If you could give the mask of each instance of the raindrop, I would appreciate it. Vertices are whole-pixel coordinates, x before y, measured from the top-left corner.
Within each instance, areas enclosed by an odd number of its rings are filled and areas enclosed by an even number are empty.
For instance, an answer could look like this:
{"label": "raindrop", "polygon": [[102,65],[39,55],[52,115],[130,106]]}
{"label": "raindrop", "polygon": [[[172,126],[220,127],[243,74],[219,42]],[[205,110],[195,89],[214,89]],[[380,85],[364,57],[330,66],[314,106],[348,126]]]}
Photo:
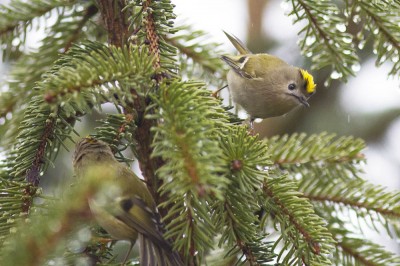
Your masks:
{"label": "raindrop", "polygon": [[361,17],[358,15],[354,15],[352,21],[353,19],[353,22],[357,24],[361,22]]}
{"label": "raindrop", "polygon": [[328,79],[324,82],[324,86],[327,87],[330,85],[330,79]]}
{"label": "raindrop", "polygon": [[377,49],[375,47],[373,50],[374,55],[375,54],[377,54]]}
{"label": "raindrop", "polygon": [[351,51],[349,50],[343,50],[343,54],[350,55],[351,53]]}
{"label": "raindrop", "polygon": [[365,46],[366,42],[367,41],[363,40],[359,42],[358,47],[361,51]]}
{"label": "raindrop", "polygon": [[384,63],[387,59],[386,55],[383,55],[379,60],[379,64],[380,64]]}
{"label": "raindrop", "polygon": [[340,24],[336,24],[336,29],[340,31],[341,32],[345,32],[346,30],[346,25],[343,23],[338,23]]}
{"label": "raindrop", "polygon": [[12,45],[15,46],[19,46],[21,44],[21,40],[18,38],[14,38],[12,41]]}
{"label": "raindrop", "polygon": [[308,52],[308,54],[307,52],[305,56],[308,57],[312,57],[313,53],[312,52]]}
{"label": "raindrop", "polygon": [[343,42],[347,43],[351,43],[352,42],[352,38],[350,37],[346,37],[342,38]]}
{"label": "raindrop", "polygon": [[373,30],[373,34],[377,35],[379,33],[379,29],[377,28]]}
{"label": "raindrop", "polygon": [[391,60],[392,62],[397,63],[399,60],[399,56],[397,55],[393,56],[392,56]]}
{"label": "raindrop", "polygon": [[354,72],[359,72],[361,68],[361,65],[358,63],[356,63],[352,65],[351,68]]}
{"label": "raindrop", "polygon": [[309,46],[313,44],[316,40],[315,36],[308,36],[305,41],[306,45]]}
{"label": "raindrop", "polygon": [[331,73],[330,78],[334,79],[338,79],[342,77],[342,73],[338,72],[335,70]]}
{"label": "raindrop", "polygon": [[387,51],[391,51],[393,47],[390,43],[387,47]]}

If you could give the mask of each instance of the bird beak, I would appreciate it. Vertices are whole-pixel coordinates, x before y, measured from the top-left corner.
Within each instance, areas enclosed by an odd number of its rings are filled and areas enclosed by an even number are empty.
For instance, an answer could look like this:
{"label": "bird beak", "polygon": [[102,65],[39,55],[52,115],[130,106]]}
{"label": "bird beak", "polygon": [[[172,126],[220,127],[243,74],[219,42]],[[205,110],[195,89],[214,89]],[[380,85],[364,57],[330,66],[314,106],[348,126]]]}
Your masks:
{"label": "bird beak", "polygon": [[306,101],[308,100],[303,97],[298,97],[298,99],[300,102],[302,104],[306,107],[310,107],[310,104]]}

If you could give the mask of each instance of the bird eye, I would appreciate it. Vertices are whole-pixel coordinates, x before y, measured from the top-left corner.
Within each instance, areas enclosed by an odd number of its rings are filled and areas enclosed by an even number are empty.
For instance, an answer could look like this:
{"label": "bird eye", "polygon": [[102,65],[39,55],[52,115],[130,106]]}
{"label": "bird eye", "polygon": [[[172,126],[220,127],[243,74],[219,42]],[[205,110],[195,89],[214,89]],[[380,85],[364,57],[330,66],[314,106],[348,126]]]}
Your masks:
{"label": "bird eye", "polygon": [[292,83],[288,85],[288,89],[292,91],[293,90],[297,87],[296,86],[294,83]]}

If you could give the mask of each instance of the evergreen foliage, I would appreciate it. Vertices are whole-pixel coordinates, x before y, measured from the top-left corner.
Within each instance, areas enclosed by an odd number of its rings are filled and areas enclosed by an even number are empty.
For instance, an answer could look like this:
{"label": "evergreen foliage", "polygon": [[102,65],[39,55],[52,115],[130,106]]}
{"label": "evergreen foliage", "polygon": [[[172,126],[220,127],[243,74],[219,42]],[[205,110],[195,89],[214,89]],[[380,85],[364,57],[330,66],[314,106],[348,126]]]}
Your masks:
{"label": "evergreen foliage", "polygon": [[[0,41],[4,59],[14,62],[5,91],[0,93],[0,130],[5,136],[0,140],[6,156],[0,171],[0,265],[39,265],[61,262],[71,264],[98,263],[102,265],[114,265],[118,262],[109,245],[101,242],[98,233],[87,228],[93,220],[86,204],[86,198],[101,189],[101,173],[71,187],[64,184],[65,195],[58,195],[53,199],[43,195],[41,181],[49,166],[60,167],[55,161],[61,149],[65,149],[80,136],[75,122],[95,111],[105,115],[90,134],[110,144],[117,159],[129,165],[131,161],[123,151],[132,149],[146,183],[154,197],[165,224],[165,234],[188,265],[212,264],[263,265],[398,265],[400,258],[377,244],[367,240],[362,231],[364,223],[380,234],[399,239],[400,194],[369,183],[360,177],[364,162],[364,140],[324,133],[312,135],[300,134],[278,136],[263,140],[249,134],[247,128],[215,98],[207,88],[209,84],[223,84],[223,71],[218,44],[206,42],[204,33],[188,26],[174,27],[173,5],[168,0],[71,1],[63,0],[37,0],[29,2],[14,0],[8,6],[0,5]],[[351,21],[368,25],[357,33],[359,50],[363,43],[372,39],[378,62],[393,61],[392,75],[399,75],[399,15],[400,5],[398,1],[345,1],[343,12],[334,1],[318,1],[292,0],[292,14],[296,22],[305,22],[300,43],[303,53],[312,56],[314,68],[332,67],[333,74],[344,78],[355,74],[358,62],[354,34],[346,31]],[[24,50],[27,32],[39,21],[44,21],[46,35],[37,51],[29,52]],[[104,111],[104,103],[115,107],[112,112]],[[72,249],[69,241],[80,244],[78,249]],[[49,17],[56,17],[56,23],[50,24]],[[17,250],[22,256],[16,256],[11,250]]]}

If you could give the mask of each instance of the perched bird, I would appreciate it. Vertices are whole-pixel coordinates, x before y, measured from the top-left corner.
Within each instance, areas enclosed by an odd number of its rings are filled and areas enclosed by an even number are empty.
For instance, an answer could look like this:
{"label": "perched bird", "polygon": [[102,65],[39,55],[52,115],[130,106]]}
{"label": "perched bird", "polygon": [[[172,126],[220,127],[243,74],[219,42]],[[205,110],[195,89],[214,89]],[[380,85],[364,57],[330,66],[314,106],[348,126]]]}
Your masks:
{"label": "perched bird", "polygon": [[252,54],[238,38],[229,34],[224,32],[230,41],[240,54],[236,56],[228,55],[220,57],[231,68],[227,75],[227,80],[229,89],[234,102],[240,105],[250,116],[251,122],[256,118],[266,118],[284,115],[299,105],[303,105],[309,107],[308,99],[315,93],[316,87],[312,75],[305,70],[288,64],[279,58],[268,54]]}
{"label": "perched bird", "polygon": [[[85,178],[85,176],[94,175],[99,178],[98,182],[104,182],[105,187],[88,200],[90,209],[99,225],[105,229],[115,240],[127,240],[131,242],[131,249],[137,238],[139,238],[140,250],[140,261],[142,266],[174,266],[184,265],[178,253],[172,250],[171,244],[163,238],[162,231],[162,227],[159,215],[156,209],[156,205],[149,191],[144,183],[127,167],[116,160],[109,145],[103,141],[97,140],[91,137],[83,138],[77,145],[73,158],[73,164],[75,175],[79,178]],[[129,254],[125,256],[125,262]]]}

